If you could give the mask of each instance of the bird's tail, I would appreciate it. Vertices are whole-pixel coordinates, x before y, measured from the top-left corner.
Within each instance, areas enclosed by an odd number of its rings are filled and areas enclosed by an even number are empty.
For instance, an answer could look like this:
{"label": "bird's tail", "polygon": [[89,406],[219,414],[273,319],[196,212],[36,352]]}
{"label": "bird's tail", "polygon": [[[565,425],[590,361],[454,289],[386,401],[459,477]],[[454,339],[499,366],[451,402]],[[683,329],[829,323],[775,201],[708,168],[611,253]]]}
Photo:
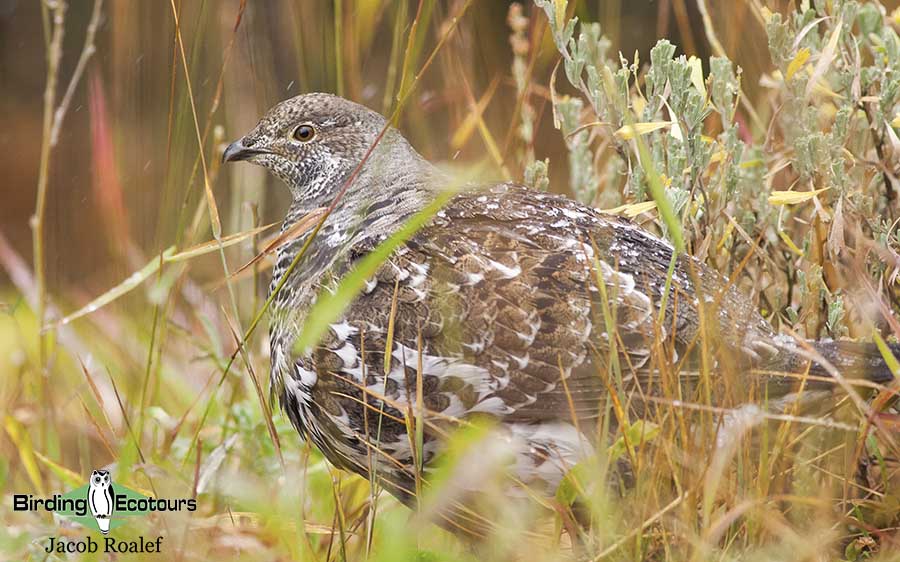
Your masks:
{"label": "bird's tail", "polygon": [[[873,343],[848,341],[822,340],[823,341],[810,342],[819,354],[839,371],[843,375],[849,378],[860,378],[880,384],[886,384],[894,380],[895,376],[886,362],[877,345]],[[810,374],[825,376],[831,375],[824,367],[813,362],[810,368]],[[898,358],[900,363],[900,344],[887,344],[891,354]]]}

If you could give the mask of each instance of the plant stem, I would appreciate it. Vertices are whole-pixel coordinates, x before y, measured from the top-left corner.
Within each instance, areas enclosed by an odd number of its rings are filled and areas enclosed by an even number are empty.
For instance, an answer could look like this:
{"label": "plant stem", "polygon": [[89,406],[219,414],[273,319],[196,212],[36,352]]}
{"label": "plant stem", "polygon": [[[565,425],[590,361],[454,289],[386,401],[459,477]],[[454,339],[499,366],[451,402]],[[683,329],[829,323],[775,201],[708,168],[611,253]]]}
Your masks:
{"label": "plant stem", "polygon": [[343,58],[343,48],[342,44],[343,38],[343,9],[342,0],[334,0],[334,38],[335,60],[336,84],[337,96],[344,96],[344,81]]}
{"label": "plant stem", "polygon": [[55,108],[60,59],[62,55],[62,44],[65,27],[65,13],[68,5],[62,0],[52,2],[48,0],[45,5],[52,13],[52,32],[47,55],[48,64],[47,79],[44,96],[44,112],[42,142],[35,214],[32,219],[35,276],[38,296],[36,314],[41,335],[40,348],[40,362],[42,367],[46,365],[48,339],[44,332],[47,303],[46,288],[44,222],[45,221],[50,159],[52,150],[57,144],[60,131],[75,91],[89,60],[96,50],[94,42],[101,15],[103,0],[95,0],[91,18],[87,28],[83,47],[79,59],[67,86],[66,91],[59,106]]}
{"label": "plant stem", "polygon": [[39,350],[40,364],[42,368],[46,365],[47,346],[48,338],[43,332],[46,306],[45,249],[44,230],[44,221],[46,209],[50,155],[52,147],[51,136],[53,125],[59,65],[62,52],[62,42],[64,33],[65,13],[67,6],[64,1],[60,0],[53,3],[47,2],[46,6],[51,11],[52,30],[47,55],[47,80],[44,93],[44,102],[41,150],[35,212],[31,219],[33,243],[35,277],[37,288],[37,308],[36,312],[39,330],[41,334]]}

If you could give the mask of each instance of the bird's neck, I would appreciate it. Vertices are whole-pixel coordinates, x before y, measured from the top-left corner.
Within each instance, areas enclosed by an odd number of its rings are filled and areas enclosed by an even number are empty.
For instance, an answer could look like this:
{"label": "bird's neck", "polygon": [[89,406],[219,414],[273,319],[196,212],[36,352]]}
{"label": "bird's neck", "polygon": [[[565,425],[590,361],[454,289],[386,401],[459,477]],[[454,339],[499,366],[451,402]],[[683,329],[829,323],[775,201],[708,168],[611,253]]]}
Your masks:
{"label": "bird's neck", "polygon": [[[385,143],[384,148],[376,149],[352,179],[350,174],[338,180],[341,185],[350,182],[303,257],[302,276],[308,281],[317,281],[324,272],[332,269],[343,270],[351,259],[347,259],[352,250],[362,247],[373,247],[397,231],[411,216],[425,207],[432,201],[443,184],[442,174],[403,141],[399,144]],[[316,208],[295,198],[282,228],[283,232]],[[308,234],[285,247],[278,254],[293,258],[303,245]]]}

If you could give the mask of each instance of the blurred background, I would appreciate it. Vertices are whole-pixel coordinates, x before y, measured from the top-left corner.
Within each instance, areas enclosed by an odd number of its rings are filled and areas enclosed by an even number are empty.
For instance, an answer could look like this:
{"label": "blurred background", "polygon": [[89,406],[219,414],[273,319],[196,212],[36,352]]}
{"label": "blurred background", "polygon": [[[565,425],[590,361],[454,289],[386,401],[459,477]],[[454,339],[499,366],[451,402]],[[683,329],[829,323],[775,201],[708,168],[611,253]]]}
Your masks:
{"label": "blurred background", "polygon": [[[224,368],[261,304],[269,278],[264,267],[250,268],[227,283],[224,279],[257,254],[261,241],[276,230],[249,233],[252,228],[281,220],[289,202],[287,189],[257,166],[219,166],[223,147],[249,130],[272,104],[300,93],[322,91],[339,94],[389,115],[397,108],[397,94],[418,80],[399,116],[398,127],[426,158],[452,167],[487,163],[487,176],[522,181],[525,161],[549,159],[550,190],[570,194],[567,142],[554,126],[550,98],[551,75],[560,58],[542,9],[499,0],[185,0],[121,1],[70,0],[63,11],[54,0],[0,0],[0,409],[5,415],[0,441],[0,482],[5,491],[56,492],[107,463],[118,462],[120,471],[136,467],[128,486],[142,487],[152,480],[177,496],[210,493],[201,504],[210,528],[224,523],[213,517],[234,511],[278,514],[270,529],[251,538],[286,559],[305,551],[331,560],[336,515],[364,518],[364,483],[344,484],[294,433],[284,416],[266,413],[268,361],[263,328],[249,344],[249,361],[238,360],[225,376]],[[568,16],[599,23],[615,54],[645,63],[656,40],[667,37],[681,54],[699,56],[706,77],[713,48],[706,31],[713,29],[724,53],[740,68],[744,100],[766,124],[775,120],[774,96],[760,82],[774,73],[762,12],[788,12],[811,4],[806,0],[583,0],[566,2]],[[213,239],[205,191],[207,183],[214,197],[225,236],[245,233],[221,255],[215,252],[159,266],[161,252],[189,249]],[[33,311],[46,301],[45,319],[50,325],[106,293],[110,298],[41,339]],[[527,141],[517,128],[522,110],[514,66],[527,78],[534,128]],[[16,558],[28,549],[28,537],[56,532],[53,522],[15,519],[28,532],[17,535]],[[290,542],[298,533],[277,526],[299,506],[308,520],[304,546]],[[764,145],[767,130],[750,130],[743,105],[735,117],[743,138]],[[45,213],[38,244],[31,227],[40,185],[44,186]],[[215,489],[220,468],[244,486]],[[57,80],[51,111],[46,111],[45,88],[53,75]],[[797,257],[780,246],[776,270]],[[212,545],[197,558],[247,543]],[[577,94],[558,71],[557,91]],[[282,486],[297,479],[309,467],[309,485]],[[886,21],[900,0],[882,1]],[[721,263],[737,262],[722,245],[719,241]],[[618,522],[636,528],[649,514]],[[766,254],[753,264],[766,271],[772,259]],[[48,116],[64,117],[54,136]],[[43,271],[34,268],[36,250],[43,253]],[[768,476],[763,474],[760,495],[768,494]],[[437,54],[423,73],[415,75],[433,52]],[[824,300],[815,292],[812,309]]]}
{"label": "blurred background", "polygon": [[[96,39],[96,51],[75,91],[49,165],[46,229],[47,287],[56,295],[77,299],[106,288],[134,269],[122,251],[131,246],[151,254],[173,243],[180,216],[202,199],[202,177],[194,170],[198,151],[182,63],[175,55],[174,17],[169,2],[111,2],[105,3]],[[273,103],[305,91],[336,92],[382,112],[391,109],[399,78],[396,59],[403,59],[408,31],[420,3],[373,0],[279,2],[193,1],[176,1],[200,128],[209,131],[204,143],[208,166],[213,166],[223,143],[244,134]],[[485,143],[476,132],[453,146],[451,142],[474,102],[485,100],[484,119],[503,149],[515,109],[508,13],[510,2],[475,0],[404,109],[400,125],[415,147],[431,160],[471,161],[484,155]],[[28,218],[33,214],[41,150],[43,95],[46,81],[47,13],[39,0],[0,0],[0,108],[5,122],[0,134],[0,166],[4,179],[0,227],[14,249],[29,261],[32,249]],[[616,51],[645,60],[658,37],[669,37],[682,53],[707,58],[710,53],[695,2],[687,0],[589,1],[575,3],[574,13],[586,21],[598,21]],[[277,220],[285,208],[287,192],[271,178],[249,165],[225,169],[213,187],[218,203],[234,212],[222,216],[228,233],[246,227],[249,215],[243,203],[257,204],[264,223]],[[525,36],[543,47],[534,51],[533,80],[545,90],[536,92],[535,108],[539,118],[534,138],[534,152],[539,159],[549,157],[554,191],[567,191],[566,149],[546,103],[546,86],[557,57],[550,35],[530,20]],[[743,2],[713,3],[715,23],[729,56],[744,69],[744,85],[750,97],[757,90],[759,75],[770,66],[764,31]],[[60,70],[60,97],[78,61],[92,9],[91,0],[73,0],[67,9]],[[420,65],[463,1],[424,2],[417,36]],[[522,177],[509,156],[510,174]],[[526,17],[535,9],[524,5]]]}

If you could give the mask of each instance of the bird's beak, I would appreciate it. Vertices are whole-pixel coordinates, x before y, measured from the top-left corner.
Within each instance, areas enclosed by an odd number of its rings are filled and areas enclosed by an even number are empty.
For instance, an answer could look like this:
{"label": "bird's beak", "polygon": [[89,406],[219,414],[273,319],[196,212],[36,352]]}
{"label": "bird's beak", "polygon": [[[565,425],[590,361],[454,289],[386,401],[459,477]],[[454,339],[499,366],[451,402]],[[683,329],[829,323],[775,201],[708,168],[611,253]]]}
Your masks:
{"label": "bird's beak", "polygon": [[222,162],[228,162],[246,160],[255,155],[266,153],[267,151],[255,148],[243,146],[243,138],[241,138],[229,145],[222,154]]}

